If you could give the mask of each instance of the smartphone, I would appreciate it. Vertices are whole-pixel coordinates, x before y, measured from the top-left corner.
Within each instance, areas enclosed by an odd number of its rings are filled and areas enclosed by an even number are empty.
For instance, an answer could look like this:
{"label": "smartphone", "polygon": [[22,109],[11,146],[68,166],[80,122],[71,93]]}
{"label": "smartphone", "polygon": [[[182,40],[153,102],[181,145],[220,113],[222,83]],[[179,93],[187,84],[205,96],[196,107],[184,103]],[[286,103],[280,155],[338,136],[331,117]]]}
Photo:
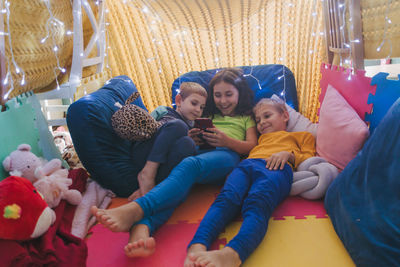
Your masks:
{"label": "smartphone", "polygon": [[[195,119],[194,126],[194,128],[199,128],[200,130],[207,131],[206,129],[209,128],[214,128],[214,126],[211,119],[207,118],[197,118],[199,119]],[[202,134],[199,135],[199,136],[204,142],[204,144],[199,146],[200,149],[214,149],[215,147],[209,144],[202,138]]]}
{"label": "smartphone", "polygon": [[214,126],[211,119],[207,118],[196,118],[194,122],[194,128],[199,128],[201,130],[206,130],[206,128],[214,128]]}

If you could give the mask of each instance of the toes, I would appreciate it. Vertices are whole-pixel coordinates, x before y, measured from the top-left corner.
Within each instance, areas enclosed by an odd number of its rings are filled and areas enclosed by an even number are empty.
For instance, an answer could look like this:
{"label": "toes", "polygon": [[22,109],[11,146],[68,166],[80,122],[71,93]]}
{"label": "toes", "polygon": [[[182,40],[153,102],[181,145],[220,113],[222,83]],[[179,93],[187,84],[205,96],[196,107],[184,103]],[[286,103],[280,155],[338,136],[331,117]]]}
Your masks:
{"label": "toes", "polygon": [[196,259],[196,263],[203,267],[210,263],[210,260],[209,259],[202,256],[199,256],[197,260]]}
{"label": "toes", "polygon": [[138,242],[134,241],[136,242],[133,242],[131,246],[132,246],[132,248],[136,249],[140,248],[140,244],[139,246]]}
{"label": "toes", "polygon": [[189,253],[188,257],[189,257],[190,260],[195,261],[196,261],[196,260],[198,256],[199,255],[197,255],[194,253]]}
{"label": "toes", "polygon": [[155,239],[153,237],[149,237],[149,238],[145,240],[145,247],[150,249],[155,248],[156,242],[155,244]]}
{"label": "toes", "polygon": [[145,241],[143,239],[139,239],[137,242],[139,247],[145,248]]}

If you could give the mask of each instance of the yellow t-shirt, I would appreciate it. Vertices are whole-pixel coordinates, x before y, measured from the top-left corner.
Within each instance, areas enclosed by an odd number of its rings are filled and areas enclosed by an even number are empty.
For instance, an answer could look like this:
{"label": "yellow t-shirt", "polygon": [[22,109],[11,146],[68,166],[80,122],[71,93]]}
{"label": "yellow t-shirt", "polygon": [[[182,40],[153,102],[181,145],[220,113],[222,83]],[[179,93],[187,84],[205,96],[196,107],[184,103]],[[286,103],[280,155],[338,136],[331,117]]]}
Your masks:
{"label": "yellow t-shirt", "polygon": [[228,116],[223,116],[218,114],[213,116],[215,117],[212,119],[213,125],[217,128],[222,131],[230,137],[239,140],[244,141],[246,138],[246,133],[247,129],[248,129],[255,126],[255,123],[253,119],[249,116],[236,116],[232,117]]}
{"label": "yellow t-shirt", "polygon": [[272,154],[283,151],[293,152],[295,158],[295,162],[293,167],[296,169],[299,164],[306,159],[310,157],[315,156],[315,139],[311,133],[307,132],[296,132],[278,131],[261,135],[258,140],[258,145],[253,148],[250,152],[248,158],[260,158],[264,159],[270,157]]}

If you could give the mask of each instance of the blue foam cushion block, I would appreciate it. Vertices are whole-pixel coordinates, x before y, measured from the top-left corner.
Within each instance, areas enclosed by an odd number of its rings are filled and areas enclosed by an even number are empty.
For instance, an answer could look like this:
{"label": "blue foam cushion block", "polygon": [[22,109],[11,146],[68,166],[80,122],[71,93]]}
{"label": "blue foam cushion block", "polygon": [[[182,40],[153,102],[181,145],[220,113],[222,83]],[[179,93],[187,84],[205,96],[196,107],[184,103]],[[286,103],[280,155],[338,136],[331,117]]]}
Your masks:
{"label": "blue foam cushion block", "polygon": [[345,168],[333,182],[326,193],[325,206],[337,233],[357,266],[400,266],[400,175],[400,98],[392,106],[384,117],[359,153]]}
{"label": "blue foam cushion block", "polygon": [[[118,76],[108,81],[103,87],[96,91],[79,99],[70,105],[67,114],[67,123],[75,148],[82,163],[91,175],[91,177],[104,187],[110,189],[119,196],[128,196],[137,188],[136,177],[132,177],[133,170],[132,163],[131,150],[132,142],[120,138],[114,133],[111,123],[111,117],[118,108],[114,105],[116,101],[123,105],[126,100],[131,94],[137,90],[133,82],[126,76]],[[140,97],[132,103],[146,109]]]}
{"label": "blue foam cushion block", "polygon": [[[400,80],[394,80],[387,79],[389,74],[380,72],[374,76],[371,80],[371,85],[377,85],[376,91],[375,95],[370,94],[368,100],[368,104],[373,104],[372,114],[366,114],[366,120],[370,122],[370,132],[372,133],[393,103],[400,97]],[[400,75],[398,75],[399,79],[400,79]]]}
{"label": "blue foam cushion block", "polygon": [[[268,97],[268,98],[275,94],[283,98],[281,94],[283,89],[285,88],[285,99],[288,104],[296,110],[298,111],[298,104],[296,86],[294,75],[286,66],[277,64],[266,64],[268,65],[246,66],[237,67],[242,69],[246,79],[250,87],[254,92],[256,102],[262,98]],[[175,97],[180,86],[181,82],[196,82],[200,84],[208,90],[208,84],[212,78],[219,69],[211,69],[213,70],[199,71],[194,71],[186,73],[180,76],[173,82],[171,90],[172,90],[172,103],[175,103]],[[257,79],[259,81],[258,85]]]}

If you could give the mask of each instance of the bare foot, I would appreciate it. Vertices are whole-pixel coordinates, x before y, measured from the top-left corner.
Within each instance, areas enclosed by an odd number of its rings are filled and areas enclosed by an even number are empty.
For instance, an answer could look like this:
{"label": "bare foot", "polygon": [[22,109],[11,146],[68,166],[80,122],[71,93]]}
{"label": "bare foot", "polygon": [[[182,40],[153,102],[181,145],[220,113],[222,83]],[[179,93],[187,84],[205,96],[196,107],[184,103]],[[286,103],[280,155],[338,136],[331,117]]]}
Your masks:
{"label": "bare foot", "polygon": [[143,218],[143,211],[141,207],[135,202],[130,202],[116,208],[110,209],[99,209],[95,206],[91,206],[91,212],[96,218],[98,222],[102,224],[109,229],[114,232],[128,232],[133,224]]}
{"label": "bare foot", "polygon": [[130,234],[129,242],[124,248],[126,256],[131,257],[147,257],[153,254],[155,250],[156,243],[154,238],[150,236],[149,229],[147,225],[139,224],[132,227]]}
{"label": "bare foot", "polygon": [[187,255],[184,262],[184,267],[195,267],[196,256],[196,252],[203,252],[207,251],[207,249],[204,245],[196,243],[192,245],[188,248]]}
{"label": "bare foot", "polygon": [[155,186],[155,179],[157,172],[160,163],[149,161],[147,161],[144,167],[138,175],[137,177],[141,194],[143,196]]}
{"label": "bare foot", "polygon": [[238,253],[230,247],[225,247],[221,250],[217,250],[201,252],[194,252],[192,256],[196,259],[194,266],[209,267],[209,266],[216,267],[239,267],[241,263]]}
{"label": "bare foot", "polygon": [[137,199],[142,196],[140,188],[138,189],[134,192],[128,197],[128,201],[133,201]]}

